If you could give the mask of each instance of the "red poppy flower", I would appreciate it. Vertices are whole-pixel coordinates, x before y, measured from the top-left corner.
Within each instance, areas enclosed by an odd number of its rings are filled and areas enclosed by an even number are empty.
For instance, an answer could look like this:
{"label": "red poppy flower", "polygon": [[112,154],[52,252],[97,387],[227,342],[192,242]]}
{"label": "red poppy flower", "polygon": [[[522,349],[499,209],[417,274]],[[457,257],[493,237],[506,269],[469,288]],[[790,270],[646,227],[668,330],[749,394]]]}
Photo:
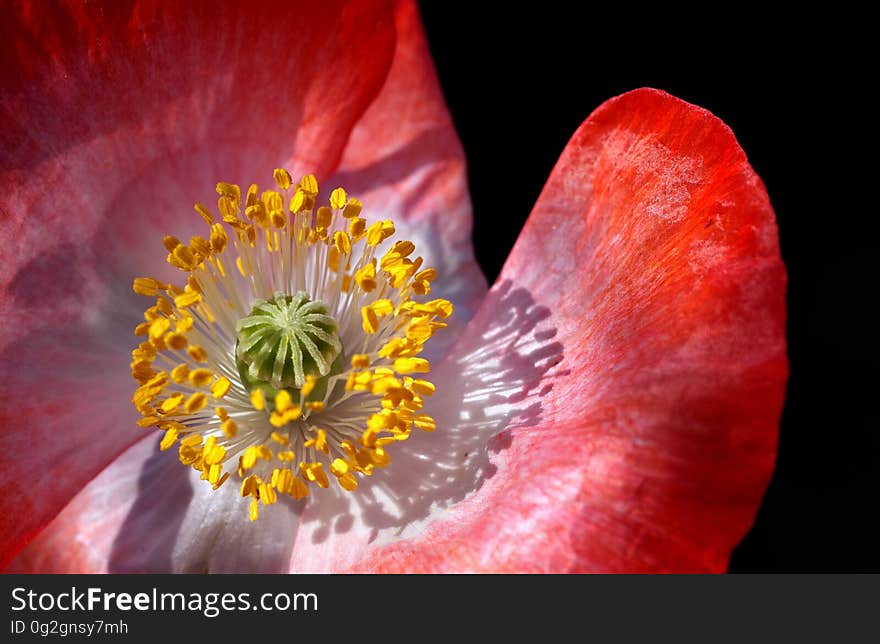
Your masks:
{"label": "red poppy flower", "polygon": [[[11,571],[720,571],[751,522],[772,470],[787,367],[784,336],[785,270],[780,258],[774,216],[765,191],[728,127],[706,111],[657,90],[640,89],[605,102],[577,130],[551,175],[495,286],[488,291],[473,258],[463,153],[447,115],[414,3],[260,3],[226,7],[136,1],[132,3],[23,5],[3,14],[2,130],[0,284],[0,429],[3,448],[0,475],[0,565]],[[315,489],[306,500],[276,502],[248,522],[248,508],[271,493],[207,483],[160,446],[154,431],[136,426],[129,362],[144,305],[130,287],[139,275],[179,281],[161,246],[164,234],[186,239],[205,228],[198,216],[183,216],[193,202],[205,202],[217,181],[263,181],[285,167],[298,179],[314,172],[323,187],[344,186],[370,214],[396,217],[397,229],[438,272],[430,291],[456,305],[447,327],[426,345],[436,392],[423,403],[431,417],[406,441],[394,446],[390,464],[359,478],[358,490]],[[496,201],[498,226],[517,190],[503,186]],[[345,488],[352,460],[329,466]],[[206,449],[198,465],[219,484]]]}

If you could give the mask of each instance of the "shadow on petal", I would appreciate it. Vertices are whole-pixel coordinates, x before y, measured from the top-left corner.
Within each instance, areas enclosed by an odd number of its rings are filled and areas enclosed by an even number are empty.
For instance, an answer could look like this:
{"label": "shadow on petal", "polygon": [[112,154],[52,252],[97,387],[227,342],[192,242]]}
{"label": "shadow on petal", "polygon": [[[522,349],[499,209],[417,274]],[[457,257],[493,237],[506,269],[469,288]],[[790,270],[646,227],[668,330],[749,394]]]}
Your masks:
{"label": "shadow on petal", "polygon": [[[549,371],[563,359],[563,345],[555,339],[556,331],[545,324],[551,311],[536,304],[530,292],[506,280],[492,288],[478,316],[488,316],[493,321],[485,325],[476,323],[471,327],[487,329],[480,335],[468,335],[467,330],[446,358],[428,377],[438,385],[434,398],[426,400],[426,412],[435,418],[438,430],[430,434],[418,432],[403,444],[391,446],[391,465],[362,480],[359,489],[351,494],[320,489],[303,512],[301,531],[310,535],[309,545],[323,544],[351,531],[365,534],[350,535],[350,539],[360,542],[353,549],[341,548],[348,553],[371,542],[384,542],[413,535],[435,513],[447,509],[477,490],[497,472],[491,456],[507,448],[511,430],[541,423],[543,397],[553,388]],[[309,557],[294,557],[294,564]]]}
{"label": "shadow on petal", "polygon": [[199,473],[179,463],[174,453],[160,452],[157,441],[141,467],[134,499],[116,535],[109,553],[108,571],[122,573],[275,573],[285,571],[297,533],[298,517],[303,503],[281,498],[276,505],[262,510],[260,520],[253,523],[248,520],[247,510],[250,499],[240,498],[238,481],[232,480],[217,490],[199,478]]}
{"label": "shadow on petal", "polygon": [[[139,474],[137,496],[113,543],[108,562],[108,573],[167,572],[173,570],[172,554],[188,506],[193,498],[188,469],[180,465],[171,453],[161,452],[157,440],[154,452],[144,463]],[[162,514],[161,522],[154,519],[157,512]],[[169,498],[174,499],[171,503],[165,502]]]}

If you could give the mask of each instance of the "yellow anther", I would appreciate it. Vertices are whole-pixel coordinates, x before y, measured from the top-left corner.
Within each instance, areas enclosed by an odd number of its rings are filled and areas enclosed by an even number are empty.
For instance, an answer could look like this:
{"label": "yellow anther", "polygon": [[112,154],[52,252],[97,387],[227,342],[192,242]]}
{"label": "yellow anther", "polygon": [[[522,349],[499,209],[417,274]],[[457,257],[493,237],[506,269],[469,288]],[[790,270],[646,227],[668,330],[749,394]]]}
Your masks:
{"label": "yellow anther", "polygon": [[305,404],[307,409],[314,412],[320,411],[324,409],[326,405],[324,401],[310,401]]}
{"label": "yellow anther", "polygon": [[369,306],[364,306],[361,311],[362,313],[362,327],[365,332],[371,334],[376,332],[378,328],[378,319],[373,309]]}
{"label": "yellow anther", "polygon": [[190,434],[184,438],[180,441],[182,446],[187,447],[194,447],[199,445],[202,443],[203,437],[199,434]]}
{"label": "yellow anther", "polygon": [[363,369],[369,367],[370,363],[369,356],[364,354],[353,354],[351,360],[351,364],[352,368],[359,369]]}
{"label": "yellow anther", "polygon": [[378,299],[370,305],[375,314],[380,317],[386,316],[390,314],[394,311],[394,307],[392,303],[389,299]]}
{"label": "yellow anther", "polygon": [[231,381],[225,377],[221,377],[211,385],[211,392],[213,397],[217,399],[222,398],[228,392],[231,387]]}
{"label": "yellow anther", "polygon": [[207,359],[207,354],[205,350],[199,346],[195,345],[190,345],[187,350],[187,352],[192,359],[197,362],[205,362]]}
{"label": "yellow anther", "polygon": [[207,405],[207,396],[201,392],[195,392],[186,401],[184,408],[186,412],[191,414],[201,410]]}
{"label": "yellow anther", "polygon": [[233,225],[239,222],[238,215],[240,211],[240,201],[236,201],[232,197],[224,195],[218,199],[218,208],[224,221],[232,225]]}
{"label": "yellow anther", "polygon": [[170,332],[165,335],[163,339],[166,345],[172,349],[177,350],[182,350],[187,347],[187,339],[184,334],[177,332]]}
{"label": "yellow anther", "polygon": [[255,499],[250,502],[249,508],[249,518],[252,523],[258,519],[259,511],[259,502]]}
{"label": "yellow anther", "polygon": [[341,476],[347,473],[350,469],[348,463],[344,460],[340,458],[335,458],[330,466],[331,473],[332,473],[336,476]]}
{"label": "yellow anther", "polygon": [[429,432],[433,432],[436,428],[436,424],[435,420],[431,417],[424,414],[420,414],[414,417],[413,424],[414,422],[415,426],[424,431]]}
{"label": "yellow anther", "polygon": [[217,464],[210,466],[208,480],[212,485],[214,490],[217,490],[229,477],[229,472],[223,472],[221,464]]}
{"label": "yellow anther", "polygon": [[309,396],[312,392],[318,381],[318,378],[313,375],[308,375],[306,379],[301,390],[301,394],[304,398]]}
{"label": "yellow anther", "polygon": [[178,318],[175,325],[178,332],[184,333],[192,329],[194,324],[194,320],[190,315],[186,315]]}
{"label": "yellow anther", "polygon": [[361,201],[355,198],[351,198],[345,206],[343,212],[343,216],[348,219],[356,218],[360,213],[362,209],[362,205]]}
{"label": "yellow anther", "polygon": [[270,216],[275,213],[283,213],[284,204],[282,195],[276,191],[272,190],[265,190],[261,196],[261,200]]}
{"label": "yellow anther", "polygon": [[376,432],[380,431],[389,426],[388,421],[388,416],[380,413],[374,413],[367,419],[367,429]]}
{"label": "yellow anther", "polygon": [[[445,318],[450,317],[454,311],[452,303],[444,299],[436,299],[429,302],[424,305],[425,310],[432,314]],[[418,306],[414,309],[419,310]]]}
{"label": "yellow anther", "polygon": [[360,373],[351,373],[346,387],[350,390],[355,390],[364,391],[368,389],[372,378],[372,375],[367,371]]}
{"label": "yellow anther", "polygon": [[435,385],[428,381],[420,379],[415,379],[412,383],[411,387],[414,392],[421,395],[425,396],[429,396],[433,394],[435,390]]}
{"label": "yellow anther", "polygon": [[256,494],[259,484],[258,476],[250,475],[242,479],[240,491],[242,497],[252,496]]}
{"label": "yellow anther", "polygon": [[329,481],[326,472],[324,472],[322,463],[318,462],[316,463],[301,463],[300,468],[303,475],[307,480],[317,483],[321,487],[326,489],[329,485]]}
{"label": "yellow anther", "polygon": [[149,337],[154,340],[160,339],[167,332],[170,327],[170,322],[167,318],[159,317],[154,320],[150,325],[149,332]]}
{"label": "yellow anther", "polygon": [[430,371],[430,364],[428,360],[423,358],[412,358],[399,358],[395,360],[393,364],[394,370],[401,374],[418,373],[426,373]]}
{"label": "yellow anther", "polygon": [[285,446],[289,445],[289,438],[277,432],[272,432],[270,436],[272,440],[280,444]]}
{"label": "yellow anther", "polygon": [[[204,460],[205,464],[210,465],[218,464],[222,462],[226,454],[226,450],[224,446],[216,444],[216,440],[212,435],[204,449]],[[210,441],[214,438],[214,442]]]}
{"label": "yellow anther", "polygon": [[228,244],[229,238],[222,225],[218,223],[211,226],[210,242],[212,251],[216,254],[222,254]]}
{"label": "yellow anther", "polygon": [[282,168],[276,168],[273,173],[274,178],[276,182],[280,189],[285,191],[289,189],[292,183],[291,176],[287,170]]}
{"label": "yellow anther", "polygon": [[177,237],[168,235],[163,238],[163,244],[166,249],[169,253],[174,251],[174,249],[180,245],[180,241]]}
{"label": "yellow anther", "polygon": [[419,347],[410,342],[408,338],[391,338],[379,351],[379,356],[383,358],[400,358],[413,355],[419,352]]}
{"label": "yellow anther", "polygon": [[227,410],[223,407],[216,407],[215,412],[217,416],[221,421],[225,421],[229,417]]}
{"label": "yellow anther", "polygon": [[204,258],[210,256],[211,252],[211,247],[209,241],[200,236],[193,236],[190,240],[190,247],[196,256]]}
{"label": "yellow anther", "polygon": [[410,241],[406,240],[402,240],[394,243],[389,252],[401,257],[406,257],[415,251],[415,245]]}
{"label": "yellow anther", "polygon": [[269,505],[274,504],[277,500],[277,495],[275,489],[268,483],[260,483],[259,492],[260,499],[264,504]]}
{"label": "yellow anther", "polygon": [[313,196],[317,195],[319,190],[317,181],[314,175],[308,174],[303,177],[300,183],[300,187],[305,194],[309,196]]}
{"label": "yellow anther", "polygon": [[136,325],[133,333],[137,336],[144,336],[148,335],[149,331],[150,324],[146,322]]}
{"label": "yellow anther", "polygon": [[271,414],[269,419],[271,424],[275,427],[281,427],[293,421],[298,420],[301,416],[301,407],[294,405],[282,412],[276,411]]}
{"label": "yellow anther", "polygon": [[245,212],[246,216],[259,226],[267,229],[271,223],[269,214],[264,203],[260,201],[247,207]]}
{"label": "yellow anther", "polygon": [[[274,211],[269,213],[270,225],[274,228],[278,229],[283,228],[286,224],[286,220],[283,211]],[[276,237],[276,242],[274,247],[271,246],[269,247],[270,251],[274,250],[278,250],[278,243]]]}
{"label": "yellow anther", "polygon": [[[190,275],[187,279],[187,286],[184,292],[193,291],[200,293],[203,292],[200,284],[198,280],[194,275]],[[176,294],[180,295],[181,293]]]}
{"label": "yellow anther", "polygon": [[403,384],[396,378],[392,376],[384,376],[373,381],[370,391],[376,396],[381,396],[391,391],[397,392],[403,390]]}
{"label": "yellow anther", "polygon": [[176,410],[183,402],[184,398],[184,394],[180,393],[175,393],[170,396],[164,401],[160,407],[161,411],[167,414]]}
{"label": "yellow anther", "polygon": [[355,280],[363,291],[368,293],[374,290],[377,285],[375,277],[376,277],[376,265],[375,260],[367,264],[355,272]]}
{"label": "yellow anther", "polygon": [[233,438],[237,435],[238,429],[238,425],[234,420],[230,419],[226,419],[221,423],[221,428],[227,438]]}
{"label": "yellow anther", "polygon": [[358,486],[358,482],[356,477],[352,473],[348,473],[338,477],[338,481],[340,485],[344,489],[348,491],[352,491],[356,490]]}
{"label": "yellow anther", "polygon": [[214,378],[214,374],[210,369],[204,368],[199,368],[190,372],[189,379],[191,384],[196,387],[207,387]]}
{"label": "yellow anther", "polygon": [[190,271],[196,268],[198,263],[196,257],[192,251],[187,245],[180,244],[168,255],[168,262],[180,269]]}
{"label": "yellow anther", "polygon": [[301,212],[304,208],[307,197],[300,187],[295,192],[293,196],[290,201],[289,208],[291,212],[295,214]]}
{"label": "yellow anther", "polygon": [[335,247],[340,254],[351,254],[351,241],[349,235],[344,231],[336,231],[333,236],[333,242]]}
{"label": "yellow anther", "polygon": [[378,221],[371,225],[367,231],[367,244],[370,246],[376,246],[395,233],[394,223],[389,220],[384,220],[382,221]]}
{"label": "yellow anther", "polygon": [[366,223],[365,219],[358,217],[353,217],[350,221],[348,231],[353,240],[360,240],[366,233]]}
{"label": "yellow anther", "polygon": [[259,190],[257,184],[251,184],[248,189],[246,194],[245,207],[250,207],[257,203],[258,199],[258,194]]}
{"label": "yellow anther", "polygon": [[200,293],[196,291],[189,291],[175,297],[175,305],[179,308],[185,308],[193,305],[201,301],[202,298]]}
{"label": "yellow anther", "polygon": [[157,297],[156,309],[162,313],[169,316],[173,314],[173,307],[169,301],[162,297]]}
{"label": "yellow anther", "polygon": [[285,390],[280,390],[275,397],[275,407],[276,411],[282,414],[293,407],[292,396]]}
{"label": "yellow anther", "polygon": [[277,458],[282,461],[286,462],[290,462],[295,460],[295,452],[288,450],[276,453]]}
{"label": "yellow anther", "polygon": [[307,486],[301,478],[295,476],[293,479],[292,488],[287,493],[295,499],[298,500],[309,496],[309,491]]}
{"label": "yellow anther", "polygon": [[136,278],[133,283],[133,290],[136,294],[146,296],[156,296],[160,290],[164,290],[166,285],[151,278]]}
{"label": "yellow anther", "polygon": [[333,209],[341,209],[345,207],[347,200],[347,195],[345,190],[341,188],[336,188],[331,192],[330,199],[330,203]]}
{"label": "yellow anther", "polygon": [[433,268],[429,268],[416,273],[413,279],[421,281],[431,281],[435,280],[437,276],[437,271]]}
{"label": "yellow anther", "polygon": [[250,400],[253,407],[257,410],[261,410],[265,409],[265,400],[263,392],[261,389],[255,389],[250,395]]}
{"label": "yellow anther", "polygon": [[215,221],[214,216],[206,206],[200,203],[196,203],[194,206],[195,211],[199,214],[208,225],[213,225]]}
{"label": "yellow anther", "polygon": [[334,272],[338,272],[340,267],[340,260],[341,256],[339,251],[335,245],[329,247],[327,259],[327,265],[330,270]]}
{"label": "yellow anther", "polygon": [[304,442],[304,446],[307,448],[312,447],[324,453],[329,453],[329,448],[326,437],[326,431],[322,429],[318,429],[315,437]]}
{"label": "yellow anther", "polygon": [[172,447],[176,442],[178,438],[179,434],[176,428],[173,427],[166,430],[163,438],[160,443],[160,450],[164,451]]}
{"label": "yellow anther", "polygon": [[240,210],[241,202],[241,192],[240,187],[236,184],[232,184],[224,182],[218,182],[216,186],[216,191],[219,196],[226,197],[230,200],[236,211]]}
{"label": "yellow anther", "polygon": [[323,206],[318,209],[315,218],[315,222],[316,228],[323,229],[328,229],[332,221],[333,211],[327,207]]}
{"label": "yellow anther", "polygon": [[243,470],[247,470],[251,468],[255,465],[259,455],[258,449],[253,446],[249,446],[244,451],[240,460],[240,465]]}

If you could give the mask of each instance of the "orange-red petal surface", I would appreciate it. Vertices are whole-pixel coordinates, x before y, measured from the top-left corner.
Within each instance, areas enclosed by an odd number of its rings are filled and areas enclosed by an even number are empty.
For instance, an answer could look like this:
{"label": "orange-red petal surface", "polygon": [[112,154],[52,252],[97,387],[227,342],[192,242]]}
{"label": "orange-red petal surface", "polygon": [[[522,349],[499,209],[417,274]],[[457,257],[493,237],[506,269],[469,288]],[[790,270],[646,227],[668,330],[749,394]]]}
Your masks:
{"label": "orange-red petal surface", "polygon": [[[764,188],[729,129],[708,112],[656,90],[638,90],[606,102],[577,131],[554,170],[495,287],[450,358],[464,369],[481,370],[473,361],[483,361],[486,377],[511,381],[512,405],[506,410],[490,392],[484,393],[482,430],[496,435],[484,445],[483,473],[464,500],[439,515],[416,537],[366,549],[351,569],[367,571],[724,571],[731,550],[750,526],[772,470],[787,370],[784,333],[785,270],[779,255],[775,219]],[[469,404],[469,417],[481,406]]]}

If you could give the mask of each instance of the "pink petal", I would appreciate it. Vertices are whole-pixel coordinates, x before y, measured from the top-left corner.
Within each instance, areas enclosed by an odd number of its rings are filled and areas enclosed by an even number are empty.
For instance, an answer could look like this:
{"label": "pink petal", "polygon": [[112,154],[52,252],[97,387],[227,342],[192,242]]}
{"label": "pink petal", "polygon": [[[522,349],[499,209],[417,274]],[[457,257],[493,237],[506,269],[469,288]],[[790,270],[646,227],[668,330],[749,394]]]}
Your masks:
{"label": "pink petal", "polygon": [[415,2],[399,1],[396,5],[397,48],[389,75],[379,95],[355,127],[336,174],[329,182],[331,186],[341,185],[363,201],[367,214],[373,217],[392,217],[397,224],[398,238],[413,240],[426,265],[438,268],[438,279],[432,286],[435,294],[455,302],[456,311],[446,331],[434,337],[428,347],[433,356],[442,356],[470,319],[486,292],[486,280],[474,259],[471,242],[471,205],[467,186],[464,154],[443,98]]}
{"label": "pink petal", "polygon": [[384,3],[233,4],[220,11],[210,5],[143,2],[131,4],[69,2],[44,10],[25,3],[8,12],[0,26],[0,115],[4,124],[0,137],[0,209],[4,225],[0,234],[0,361],[3,386],[0,436],[5,447],[0,478],[0,566],[11,558],[93,475],[140,436],[129,406],[132,381],[124,374],[134,339],[129,333],[145,304],[129,291],[136,275],[169,276],[160,237],[171,232],[185,239],[200,221],[190,208],[195,201],[210,201],[216,180],[268,183],[272,168],[285,163],[294,172],[328,173],[337,164],[352,127],[379,90],[390,64],[394,44],[392,19]]}
{"label": "pink petal", "polygon": [[[464,500],[431,522],[418,536],[363,548],[352,569],[376,571],[723,571],[735,544],[749,528],[772,471],[787,369],[784,335],[785,272],[779,253],[774,215],[761,182],[747,162],[731,131],[710,113],[661,92],[643,88],[604,103],[577,131],[553,172],[499,280],[449,359],[459,367],[461,417],[474,417],[484,445],[476,459],[485,469]],[[496,391],[506,398],[504,382],[523,382],[511,404],[491,404]],[[469,372],[500,380],[466,397],[475,379]],[[446,409],[456,400],[441,401]]]}
{"label": "pink petal", "polygon": [[247,515],[248,499],[241,499],[236,485],[228,483],[215,492],[190,469],[183,467],[172,454],[158,451],[156,439],[148,438],[136,443],[76,495],[70,503],[13,561],[5,572],[103,573],[108,572],[142,573],[185,572],[279,572],[287,569],[298,521],[292,504],[281,503],[262,509],[259,522],[251,523]]}

